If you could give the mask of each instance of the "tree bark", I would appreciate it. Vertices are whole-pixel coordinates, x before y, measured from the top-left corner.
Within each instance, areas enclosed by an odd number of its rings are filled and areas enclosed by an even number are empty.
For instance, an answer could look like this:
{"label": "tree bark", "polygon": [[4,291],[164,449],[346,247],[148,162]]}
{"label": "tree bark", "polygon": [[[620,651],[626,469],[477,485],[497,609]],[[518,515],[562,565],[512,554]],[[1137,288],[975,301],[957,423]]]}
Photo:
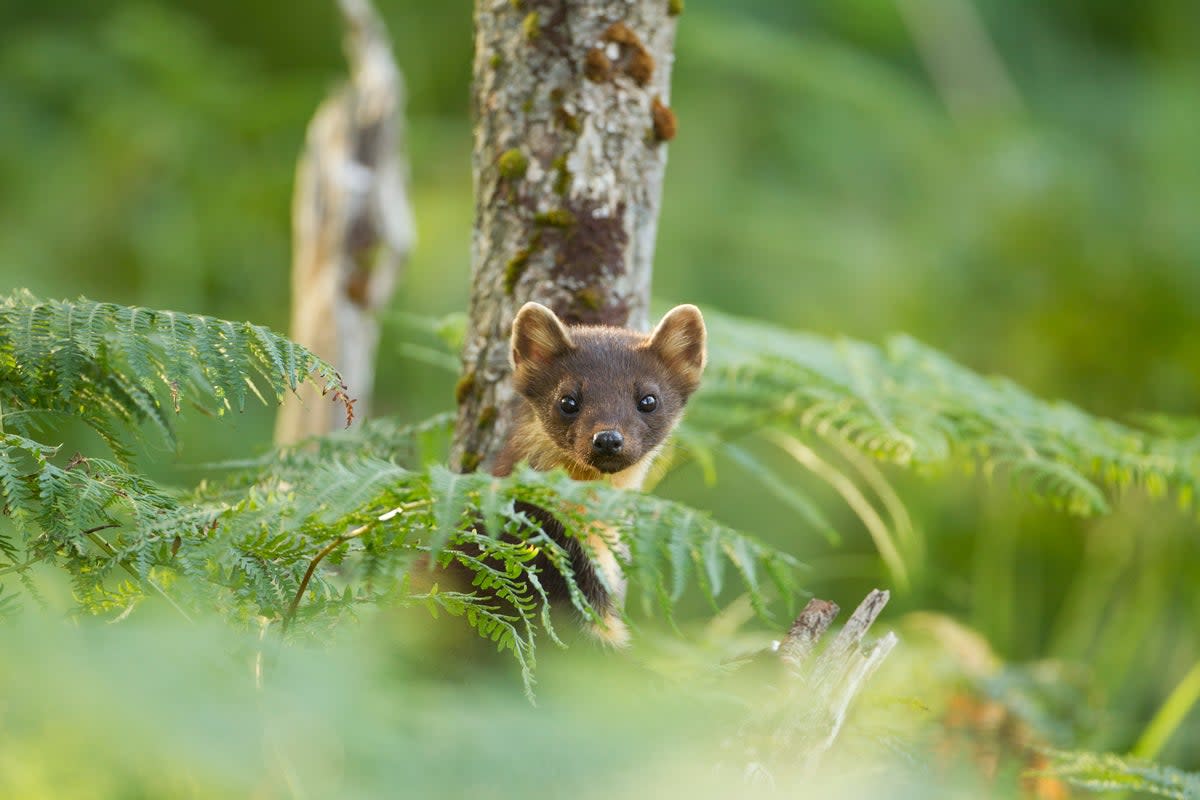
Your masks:
{"label": "tree bark", "polygon": [[[368,416],[379,330],[376,314],[388,300],[416,238],[406,187],[406,166],[400,154],[402,135],[403,83],[393,58],[386,29],[368,0],[338,0],[348,30],[345,47],[351,70],[351,81],[322,102],[309,125],[305,149],[298,164],[293,204],[293,249],[291,338],[337,366],[356,402],[356,417]],[[336,429],[345,419],[344,412],[321,401],[319,390],[305,385],[281,408],[276,427],[276,443],[286,444]]]}
{"label": "tree bark", "polygon": [[456,392],[459,408],[451,462],[465,472],[489,467],[507,438],[514,410],[507,340],[516,310],[529,299],[546,304],[568,322],[646,328],[651,269],[668,140],[675,136],[675,118],[668,106],[677,3],[666,0],[477,0],[474,70],[475,141],[473,162],[476,214],[472,253],[473,279],[462,373]]}

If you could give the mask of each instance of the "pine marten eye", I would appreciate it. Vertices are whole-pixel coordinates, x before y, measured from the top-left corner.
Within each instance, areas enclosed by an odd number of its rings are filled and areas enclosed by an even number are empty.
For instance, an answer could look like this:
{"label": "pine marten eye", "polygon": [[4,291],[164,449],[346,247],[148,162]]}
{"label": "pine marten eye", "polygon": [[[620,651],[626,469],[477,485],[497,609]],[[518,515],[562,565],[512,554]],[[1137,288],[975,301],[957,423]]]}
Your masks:
{"label": "pine marten eye", "polygon": [[638,410],[644,413],[648,413],[653,411],[657,408],[658,400],[654,395],[648,394],[641,398],[637,404]]}
{"label": "pine marten eye", "polygon": [[573,396],[568,395],[560,398],[558,406],[561,412],[566,415],[572,416],[578,413],[580,409],[579,401]]}

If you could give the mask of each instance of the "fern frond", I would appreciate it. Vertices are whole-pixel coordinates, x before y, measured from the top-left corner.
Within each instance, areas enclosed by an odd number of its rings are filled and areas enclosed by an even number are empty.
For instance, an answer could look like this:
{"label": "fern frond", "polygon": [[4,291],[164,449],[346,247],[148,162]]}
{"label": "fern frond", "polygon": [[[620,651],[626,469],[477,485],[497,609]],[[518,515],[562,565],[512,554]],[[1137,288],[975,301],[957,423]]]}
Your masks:
{"label": "fern frond", "polygon": [[219,462],[203,465],[207,469],[224,471],[228,473],[224,479],[206,488],[208,494],[230,491],[241,491],[260,483],[265,475],[271,475],[280,482],[293,483],[306,480],[310,471],[333,462],[356,463],[374,460],[387,462],[409,469],[416,469],[444,461],[453,427],[454,414],[442,413],[417,423],[404,425],[387,418],[368,420],[349,429],[307,439],[296,444],[269,452],[258,458]]}
{"label": "fern frond", "polygon": [[[625,567],[631,580],[668,615],[688,585],[698,580],[712,601],[726,589],[728,569],[765,615],[769,584],[790,600],[795,591],[794,560],[683,505],[650,496],[572,480],[564,473],[541,473],[523,468],[510,477],[453,473],[439,465],[406,470],[339,436],[313,443],[333,456],[326,460],[304,451],[281,451],[257,466],[231,476],[229,484],[206,487],[192,499],[221,520],[208,545],[230,614],[236,618],[278,615],[311,566],[312,578],[304,589],[296,619],[300,628],[320,621],[320,609],[339,615],[357,598],[390,596],[401,602],[418,602],[461,617],[478,633],[514,655],[530,688],[538,633],[558,641],[549,613],[542,568],[560,572],[573,606],[585,617],[597,616],[575,581],[569,553],[520,510],[524,502],[550,511],[568,535],[584,543],[598,521],[618,528],[632,551]],[[473,577],[473,592],[414,594],[404,588],[406,574],[416,560],[457,565]],[[336,574],[316,555],[328,551]],[[395,432],[409,438],[426,425]]]}
{"label": "fern frond", "polygon": [[[155,567],[171,570],[189,569],[195,543],[203,539],[214,519],[211,513],[184,508],[150,481],[125,469],[122,465],[102,460],[77,457],[63,467],[54,462],[57,450],[12,433],[0,434],[0,494],[5,512],[26,535],[23,545],[24,566],[39,561],[57,561],[73,576],[82,606],[96,612],[112,606],[103,584],[117,566],[147,581]],[[18,557],[17,548],[8,543],[3,552],[15,566]],[[97,531],[109,530],[113,533],[109,540],[98,540]]]}
{"label": "fern frond", "polygon": [[0,585],[0,621],[14,617],[20,612],[21,606],[17,595],[13,593],[6,593],[3,585]]}
{"label": "fern frond", "polygon": [[828,339],[706,311],[710,340],[710,365],[688,421],[691,426],[727,437],[765,426],[776,426],[804,435],[835,436],[876,459],[918,468],[961,466],[1007,476],[1024,491],[1078,515],[1105,513],[1109,497],[1135,485],[1155,495],[1171,491],[1189,503],[1200,483],[1200,449],[1137,427],[1094,417],[1070,405],[1040,400],[1008,380],[982,377],[906,336],[894,337],[882,348],[859,342]]}
{"label": "fern frond", "polygon": [[1050,761],[1049,765],[1038,773],[1058,777],[1073,785],[1086,790],[1101,792],[1131,791],[1180,800],[1200,800],[1200,774],[1186,772],[1167,766],[1129,757],[1083,752],[1049,751],[1047,755]]}
{"label": "fern frond", "polygon": [[535,664],[533,639],[528,629],[524,629],[518,624],[521,620],[516,615],[503,613],[502,608],[487,598],[471,593],[440,591],[436,585],[430,592],[408,596],[408,602],[423,604],[436,620],[440,609],[455,617],[461,617],[483,638],[496,642],[498,649],[510,649],[520,666],[526,697],[533,701],[534,673]]}
{"label": "fern frond", "polygon": [[653,593],[668,613],[691,580],[696,580],[713,606],[725,588],[724,569],[731,565],[756,609],[768,618],[766,586],[760,578],[760,568],[782,596],[790,601],[798,589],[793,576],[799,564],[793,557],[769,547],[750,536],[716,522],[707,515],[685,505],[652,495],[614,489],[604,484],[575,481],[562,472],[539,473],[525,467],[501,483],[515,498],[552,511],[569,533],[583,538],[597,521],[615,527],[631,550],[624,566],[634,586]]}
{"label": "fern frond", "polygon": [[114,446],[114,450],[122,459],[126,453],[116,440],[112,424],[150,421],[168,441],[174,441],[166,408],[178,410],[181,397],[217,414],[243,407],[248,390],[262,397],[258,382],[277,400],[303,380],[313,380],[350,410],[346,389],[334,368],[310,352],[259,326],[199,316],[89,301],[43,301],[24,291],[0,297],[0,407],[19,424],[23,410],[59,411],[82,419]]}

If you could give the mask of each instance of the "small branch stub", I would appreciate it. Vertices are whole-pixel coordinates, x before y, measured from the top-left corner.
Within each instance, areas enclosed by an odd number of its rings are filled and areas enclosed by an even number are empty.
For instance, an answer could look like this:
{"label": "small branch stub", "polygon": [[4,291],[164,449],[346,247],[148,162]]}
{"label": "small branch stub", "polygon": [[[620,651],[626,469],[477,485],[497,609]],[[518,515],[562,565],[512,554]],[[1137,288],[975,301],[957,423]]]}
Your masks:
{"label": "small branch stub", "polygon": [[864,641],[867,633],[888,602],[888,591],[874,590],[867,596],[824,650],[818,652],[820,643],[839,612],[837,604],[819,599],[812,599],[797,618],[775,651],[792,679],[785,683],[779,702],[764,710],[761,718],[747,725],[740,742],[745,755],[744,772],[756,781],[771,781],[769,764],[778,764],[787,769],[799,767],[803,776],[813,773],[834,744],[842,730],[851,705],[899,640],[892,631],[864,647]]}
{"label": "small branch stub", "polygon": [[832,602],[814,598],[809,602],[790,628],[779,648],[779,656],[790,668],[797,670],[801,668],[839,612],[839,607]]}

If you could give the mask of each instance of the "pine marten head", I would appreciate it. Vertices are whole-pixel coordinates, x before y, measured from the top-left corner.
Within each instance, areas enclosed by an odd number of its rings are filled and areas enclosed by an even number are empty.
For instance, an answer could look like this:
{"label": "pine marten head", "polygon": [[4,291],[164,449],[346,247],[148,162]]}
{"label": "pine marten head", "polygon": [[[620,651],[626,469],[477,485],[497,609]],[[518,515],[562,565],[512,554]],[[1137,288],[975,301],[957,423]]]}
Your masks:
{"label": "pine marten head", "polygon": [[700,311],[693,305],[679,305],[667,313],[649,336],[622,328],[598,326],[567,326],[547,307],[530,301],[521,308],[512,324],[511,353],[515,390],[527,400],[541,429],[539,439],[557,450],[555,461],[577,472],[619,473],[654,456],[678,421],[689,397],[697,389],[706,359],[706,330]]}

